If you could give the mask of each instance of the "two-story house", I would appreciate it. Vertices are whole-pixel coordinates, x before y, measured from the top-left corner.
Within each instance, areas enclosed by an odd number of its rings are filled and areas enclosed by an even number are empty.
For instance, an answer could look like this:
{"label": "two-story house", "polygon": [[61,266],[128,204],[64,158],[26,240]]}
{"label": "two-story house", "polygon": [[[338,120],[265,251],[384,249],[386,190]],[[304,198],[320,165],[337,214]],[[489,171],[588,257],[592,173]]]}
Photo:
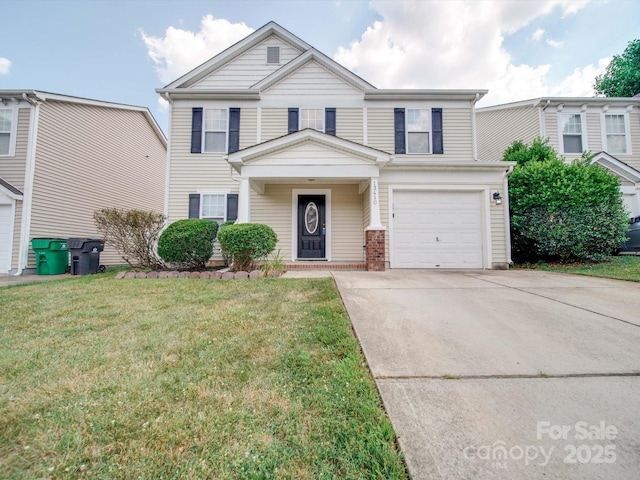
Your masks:
{"label": "two-story house", "polygon": [[[164,204],[166,148],[166,138],[147,108],[100,101],[32,90],[0,90],[0,273],[21,273],[35,270],[35,257],[31,247],[31,239],[41,237],[98,237],[92,212],[105,207],[156,211],[161,214]],[[124,263],[119,254],[108,244],[101,256],[101,263],[108,265]]]}
{"label": "two-story house", "polygon": [[633,217],[640,216],[640,96],[629,98],[582,97],[574,98],[564,98],[546,97],[477,109],[478,154],[481,161],[496,161],[501,159],[504,151],[516,139],[529,144],[535,137],[547,138],[556,151],[568,160],[580,158],[584,151],[588,151],[595,155],[593,161],[607,168],[619,177],[625,205]]}
{"label": "two-story house", "polygon": [[475,103],[487,92],[482,90],[420,90],[378,89],[272,21],[157,92],[171,104],[165,213],[169,222],[189,217],[268,224],[278,233],[278,248],[293,269],[303,266],[355,267],[376,270],[390,268],[505,268],[510,261],[509,228],[506,200],[507,178],[513,165],[498,161],[481,163],[477,157],[475,131]]}

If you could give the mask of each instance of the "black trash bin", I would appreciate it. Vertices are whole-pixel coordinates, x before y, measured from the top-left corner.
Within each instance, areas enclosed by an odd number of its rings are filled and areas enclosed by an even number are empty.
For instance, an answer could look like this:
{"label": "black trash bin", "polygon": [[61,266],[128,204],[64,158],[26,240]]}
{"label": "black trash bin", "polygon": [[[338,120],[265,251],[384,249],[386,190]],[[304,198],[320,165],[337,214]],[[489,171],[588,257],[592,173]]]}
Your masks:
{"label": "black trash bin", "polygon": [[72,275],[80,275],[95,274],[104,269],[100,264],[100,254],[104,249],[104,243],[102,239],[96,238],[69,238],[67,241],[70,257],[70,271]]}

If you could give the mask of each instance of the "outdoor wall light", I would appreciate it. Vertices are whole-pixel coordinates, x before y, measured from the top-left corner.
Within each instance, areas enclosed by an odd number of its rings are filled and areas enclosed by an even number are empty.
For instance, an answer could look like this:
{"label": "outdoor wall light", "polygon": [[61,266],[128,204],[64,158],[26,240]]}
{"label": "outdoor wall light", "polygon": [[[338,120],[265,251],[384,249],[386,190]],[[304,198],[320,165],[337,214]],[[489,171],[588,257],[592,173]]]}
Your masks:
{"label": "outdoor wall light", "polygon": [[502,198],[499,192],[498,191],[494,191],[492,196],[494,201],[495,201],[496,205],[501,205],[502,203]]}

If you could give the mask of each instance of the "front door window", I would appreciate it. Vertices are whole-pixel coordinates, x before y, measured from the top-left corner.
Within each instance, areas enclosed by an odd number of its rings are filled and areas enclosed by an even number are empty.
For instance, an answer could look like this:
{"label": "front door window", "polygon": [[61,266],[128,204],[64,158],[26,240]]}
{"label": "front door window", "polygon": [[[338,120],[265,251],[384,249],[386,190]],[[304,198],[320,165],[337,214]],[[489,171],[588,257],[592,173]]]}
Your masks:
{"label": "front door window", "polygon": [[315,234],[317,230],[319,221],[318,214],[318,208],[314,202],[309,202],[306,207],[305,212],[305,223],[306,229],[308,234]]}

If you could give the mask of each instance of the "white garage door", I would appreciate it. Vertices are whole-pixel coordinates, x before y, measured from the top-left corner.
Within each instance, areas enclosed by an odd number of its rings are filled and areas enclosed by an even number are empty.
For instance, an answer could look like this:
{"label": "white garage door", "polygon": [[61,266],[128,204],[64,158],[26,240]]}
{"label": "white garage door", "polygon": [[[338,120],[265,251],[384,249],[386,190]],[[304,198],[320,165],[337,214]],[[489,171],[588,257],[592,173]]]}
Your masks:
{"label": "white garage door", "polygon": [[481,192],[423,191],[397,191],[393,193],[393,220],[391,268],[483,268],[483,249]]}
{"label": "white garage door", "polygon": [[0,273],[7,273],[9,269],[10,254],[9,250],[10,244],[10,235],[11,217],[12,209],[11,205],[0,205]]}

